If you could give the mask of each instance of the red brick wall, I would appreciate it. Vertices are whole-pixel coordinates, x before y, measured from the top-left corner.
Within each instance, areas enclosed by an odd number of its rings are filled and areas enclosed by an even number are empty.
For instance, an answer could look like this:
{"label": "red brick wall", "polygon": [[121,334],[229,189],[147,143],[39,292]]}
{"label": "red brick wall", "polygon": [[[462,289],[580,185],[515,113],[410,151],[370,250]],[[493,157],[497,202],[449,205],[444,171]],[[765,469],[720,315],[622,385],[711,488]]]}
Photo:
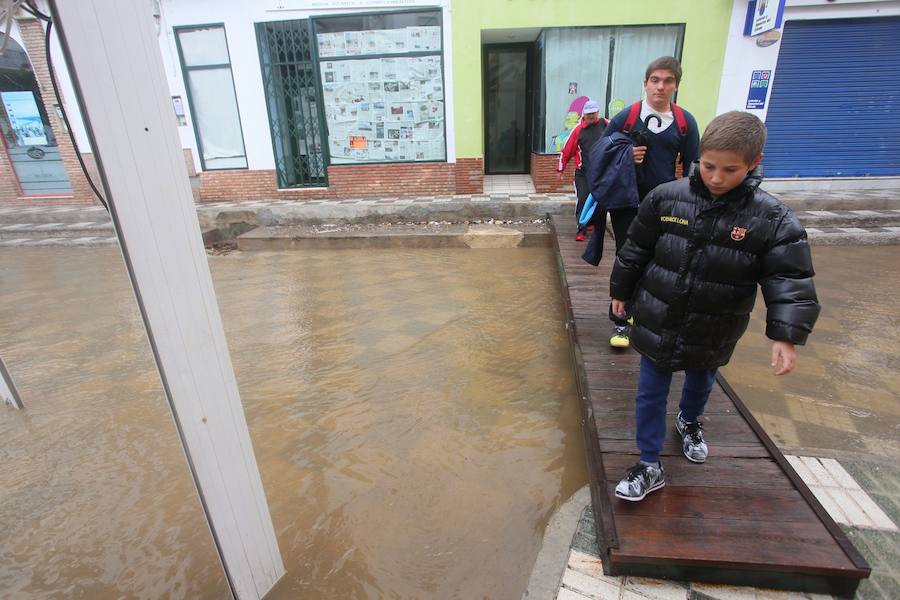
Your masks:
{"label": "red brick wall", "polygon": [[531,161],[531,174],[536,193],[573,193],[574,160],[569,162],[561,180],[560,180],[556,171],[558,160],[558,155],[544,155],[532,154]]}
{"label": "red brick wall", "polygon": [[[20,18],[18,24],[25,49],[30,59],[50,127],[56,138],[60,154],[71,183],[74,192],[61,198],[22,197],[18,189],[14,173],[8,158],[0,161],[0,178],[3,182],[0,186],[0,203],[5,206],[11,205],[72,204],[88,205],[97,203],[81,170],[70,139],[57,115],[54,107],[56,103],[44,50],[44,31],[39,21],[29,18]],[[15,192],[10,194],[14,187]],[[7,181],[11,178],[11,184]]]}
{"label": "red brick wall", "polygon": [[455,175],[456,177],[456,194],[465,195],[473,195],[482,194],[484,190],[484,167],[482,158],[457,158]]}
{"label": "red brick wall", "polygon": [[356,165],[333,165],[328,167],[328,188],[277,190],[277,179],[275,170],[238,170],[206,171],[200,173],[200,201],[211,201],[258,199],[297,199],[362,198],[467,194],[480,194],[483,189],[483,175],[482,158],[458,159],[458,163],[419,163]]}

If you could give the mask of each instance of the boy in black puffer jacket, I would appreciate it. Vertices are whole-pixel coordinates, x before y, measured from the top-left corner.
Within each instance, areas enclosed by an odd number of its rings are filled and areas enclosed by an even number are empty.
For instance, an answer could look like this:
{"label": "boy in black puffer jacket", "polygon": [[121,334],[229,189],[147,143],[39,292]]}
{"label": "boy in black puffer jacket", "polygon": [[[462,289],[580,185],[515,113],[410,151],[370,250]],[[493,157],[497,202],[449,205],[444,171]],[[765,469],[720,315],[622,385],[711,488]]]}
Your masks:
{"label": "boy in black puffer jacket", "polygon": [[634,319],[630,343],[642,356],[636,405],[636,436],[641,458],[614,490],[618,497],[635,502],[665,485],[665,474],[659,458],[665,436],[666,402],[673,371],[686,371],[676,426],[685,456],[693,462],[704,462],[709,454],[699,419],[712,389],[717,368],[727,363],[747,326],[759,283],[768,309],[766,335],[773,340],[771,362],[777,376],[792,371],[796,362],[795,344],[804,344],[819,314],[811,258],[805,231],[791,211],[758,187],[762,178],[759,167],[766,138],[765,126],[755,115],[734,111],[718,116],[708,125],[700,144],[700,158],[689,177],[661,185],[648,194],[629,230],[627,242],[617,257],[610,283],[613,314],[624,315],[627,304]]}

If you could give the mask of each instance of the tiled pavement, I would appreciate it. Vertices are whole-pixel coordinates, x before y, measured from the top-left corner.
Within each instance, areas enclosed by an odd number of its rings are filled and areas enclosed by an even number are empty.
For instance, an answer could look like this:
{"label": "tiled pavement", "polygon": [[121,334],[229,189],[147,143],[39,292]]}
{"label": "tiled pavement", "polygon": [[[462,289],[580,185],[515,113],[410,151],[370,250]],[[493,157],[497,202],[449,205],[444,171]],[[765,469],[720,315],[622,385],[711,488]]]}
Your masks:
{"label": "tiled pavement", "polygon": [[[441,220],[466,219],[514,214],[518,216],[542,216],[545,212],[569,211],[574,200],[573,194],[536,194],[528,176],[487,176],[483,194],[395,198],[365,198],[334,200],[269,200],[220,202],[197,204],[197,212],[203,227],[226,222],[231,218],[237,221],[246,220],[248,211],[255,213],[258,224],[279,225],[305,222],[345,221],[361,218],[386,222],[427,220],[429,213],[441,214]],[[870,244],[900,243],[900,190],[865,190],[854,192],[792,192],[781,194],[782,199],[794,207],[807,228],[811,240],[817,244]],[[63,207],[0,208],[0,245],[11,246],[52,245],[95,245],[116,243],[103,207]],[[100,224],[98,231],[76,231],[78,222]]]}
{"label": "tiled pavement", "polygon": [[[848,536],[871,564],[873,571],[871,578],[863,581],[855,598],[866,600],[900,598],[900,534],[895,523],[900,521],[900,469],[848,462],[846,471],[837,461],[793,456],[788,456],[789,460],[818,497],[825,489],[836,501],[824,505],[831,516],[841,523]],[[632,577],[610,577],[603,575],[601,562],[598,557],[592,509],[588,505],[581,515],[560,584],[556,600],[824,600],[831,597],[824,595],[709,584],[697,582],[681,582]]]}
{"label": "tiled pavement", "polygon": [[514,195],[527,194],[535,194],[535,189],[530,175],[485,175],[484,181],[483,191],[488,194],[497,193],[502,193]]}

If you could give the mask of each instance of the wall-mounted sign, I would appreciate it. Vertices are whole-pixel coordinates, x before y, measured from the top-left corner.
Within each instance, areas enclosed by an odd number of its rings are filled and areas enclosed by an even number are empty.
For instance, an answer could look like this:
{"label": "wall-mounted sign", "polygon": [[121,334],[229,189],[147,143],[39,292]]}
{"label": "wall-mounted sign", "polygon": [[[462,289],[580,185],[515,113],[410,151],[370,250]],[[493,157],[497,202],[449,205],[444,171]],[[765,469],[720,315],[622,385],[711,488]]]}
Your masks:
{"label": "wall-mounted sign", "polygon": [[37,104],[34,94],[30,91],[12,91],[0,93],[11,125],[16,135],[18,144],[22,146],[43,145],[48,144],[43,122]]}
{"label": "wall-mounted sign", "polygon": [[781,33],[778,29],[773,29],[756,37],[755,42],[757,46],[762,48],[771,46],[778,42],[781,38]]}
{"label": "wall-mounted sign", "polygon": [[746,109],[764,109],[771,79],[771,70],[758,70],[752,72],[750,86],[746,105]]}
{"label": "wall-mounted sign", "polygon": [[750,0],[747,10],[747,14],[745,22],[744,35],[749,36],[756,36],[771,30],[781,27],[782,23],[785,4],[785,0]]}

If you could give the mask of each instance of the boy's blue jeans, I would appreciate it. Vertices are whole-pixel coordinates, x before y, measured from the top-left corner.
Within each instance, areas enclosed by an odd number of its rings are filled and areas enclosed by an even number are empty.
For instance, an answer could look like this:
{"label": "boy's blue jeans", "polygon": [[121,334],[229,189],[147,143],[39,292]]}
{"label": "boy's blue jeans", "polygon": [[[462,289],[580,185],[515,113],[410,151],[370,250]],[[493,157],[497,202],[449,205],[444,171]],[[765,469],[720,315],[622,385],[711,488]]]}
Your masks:
{"label": "boy's blue jeans", "polygon": [[[666,429],[667,398],[671,383],[672,373],[657,370],[653,362],[643,356],[641,360],[638,391],[636,399],[636,439],[642,461],[655,462],[659,460],[665,437]],[[708,370],[685,371],[685,380],[679,407],[683,418],[690,422],[702,415],[713,386],[717,369]]]}

